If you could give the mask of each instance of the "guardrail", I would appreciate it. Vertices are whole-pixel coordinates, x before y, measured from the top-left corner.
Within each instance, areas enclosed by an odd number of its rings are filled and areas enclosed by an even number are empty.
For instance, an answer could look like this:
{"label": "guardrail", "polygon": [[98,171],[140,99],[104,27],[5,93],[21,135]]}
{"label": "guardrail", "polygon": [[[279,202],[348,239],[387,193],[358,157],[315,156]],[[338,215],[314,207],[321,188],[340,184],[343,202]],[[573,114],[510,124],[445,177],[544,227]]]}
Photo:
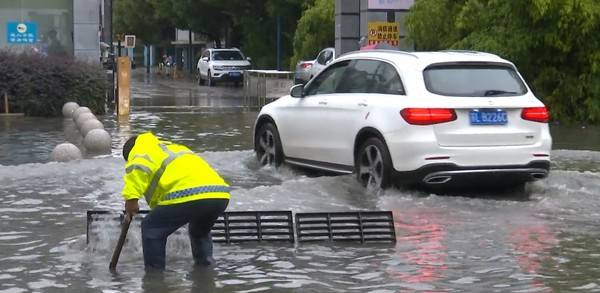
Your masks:
{"label": "guardrail", "polygon": [[289,91],[293,83],[294,72],[290,71],[266,70],[246,70],[244,73],[244,106],[251,107],[261,107],[274,100],[282,96],[289,94]]}

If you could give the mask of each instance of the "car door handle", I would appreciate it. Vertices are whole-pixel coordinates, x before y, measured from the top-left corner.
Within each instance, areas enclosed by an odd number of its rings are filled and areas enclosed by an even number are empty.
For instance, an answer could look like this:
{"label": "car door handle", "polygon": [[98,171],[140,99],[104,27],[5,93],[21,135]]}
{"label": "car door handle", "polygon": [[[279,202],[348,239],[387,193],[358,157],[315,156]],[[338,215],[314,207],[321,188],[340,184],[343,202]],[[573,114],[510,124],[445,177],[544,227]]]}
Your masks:
{"label": "car door handle", "polygon": [[319,101],[318,104],[321,105],[327,105],[327,101]]}
{"label": "car door handle", "polygon": [[363,102],[360,102],[356,105],[364,107],[368,106],[368,104]]}

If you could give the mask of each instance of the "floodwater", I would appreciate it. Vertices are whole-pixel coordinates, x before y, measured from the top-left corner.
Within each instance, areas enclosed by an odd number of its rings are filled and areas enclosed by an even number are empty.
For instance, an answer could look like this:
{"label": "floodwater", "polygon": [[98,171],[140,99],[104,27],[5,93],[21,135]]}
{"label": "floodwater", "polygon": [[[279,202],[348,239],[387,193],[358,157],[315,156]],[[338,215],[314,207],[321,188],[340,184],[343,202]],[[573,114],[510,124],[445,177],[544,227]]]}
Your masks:
{"label": "floodwater", "polygon": [[[190,104],[179,107],[166,107],[155,101],[137,105],[129,119],[121,122],[114,116],[100,117],[113,137],[113,154],[64,163],[48,162],[48,156],[54,146],[66,140],[77,142],[79,138],[70,120],[59,118],[0,117],[0,293],[41,292],[362,292],[380,293],[403,292],[600,292],[600,128],[553,126],[555,148],[552,153],[552,170],[548,179],[527,185],[530,200],[518,200],[511,197],[482,192],[463,196],[435,195],[413,190],[390,189],[381,194],[366,194],[352,176],[315,176],[293,168],[259,168],[251,148],[252,125],[257,112],[222,101],[213,101],[211,107],[196,105],[197,90],[189,90]],[[393,210],[397,244],[273,243],[215,244],[216,267],[208,269],[193,268],[188,239],[176,235],[168,240],[167,272],[158,275],[144,273],[138,218],[133,223],[115,275],[109,272],[108,263],[118,237],[117,223],[99,223],[102,232],[86,244],[86,210],[122,210],[123,204],[119,192],[124,171],[120,148],[126,137],[149,129],[163,137],[188,145],[216,168],[234,187],[229,211],[266,210],[290,210],[294,212],[315,212]]]}

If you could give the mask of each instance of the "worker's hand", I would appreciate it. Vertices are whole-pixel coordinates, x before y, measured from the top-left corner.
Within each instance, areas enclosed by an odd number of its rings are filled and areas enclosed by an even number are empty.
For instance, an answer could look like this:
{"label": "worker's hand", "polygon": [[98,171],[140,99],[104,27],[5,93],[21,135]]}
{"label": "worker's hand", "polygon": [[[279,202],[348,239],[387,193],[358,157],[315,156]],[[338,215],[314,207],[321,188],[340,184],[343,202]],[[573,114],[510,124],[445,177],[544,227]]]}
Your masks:
{"label": "worker's hand", "polygon": [[138,199],[131,199],[125,201],[125,210],[127,214],[133,217],[133,216],[139,212],[139,208]]}

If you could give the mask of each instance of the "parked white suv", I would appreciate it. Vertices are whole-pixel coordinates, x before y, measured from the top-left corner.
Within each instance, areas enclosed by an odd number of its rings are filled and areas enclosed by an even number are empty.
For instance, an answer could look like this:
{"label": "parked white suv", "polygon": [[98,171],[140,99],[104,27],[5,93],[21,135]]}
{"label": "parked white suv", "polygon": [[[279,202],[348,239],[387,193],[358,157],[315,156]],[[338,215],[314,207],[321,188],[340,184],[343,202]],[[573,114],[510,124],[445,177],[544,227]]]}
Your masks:
{"label": "parked white suv", "polygon": [[246,70],[251,69],[251,58],[247,57],[237,48],[225,49],[213,49],[211,48],[204,51],[197,63],[197,76],[198,82],[201,86],[206,83],[210,86],[214,86],[217,81],[230,81],[234,82],[236,86],[243,81],[243,71]]}
{"label": "parked white suv", "polygon": [[544,178],[548,175],[550,163],[551,138],[548,126],[549,115],[543,103],[534,96],[512,63],[492,54],[468,51],[408,52],[382,50],[368,50],[348,53],[335,60],[305,86],[299,85],[292,87],[290,94],[264,106],[257,117],[254,128],[254,148],[260,164],[277,166],[284,162],[295,165],[340,173],[355,173],[361,184],[368,188],[384,188],[392,184],[406,186],[418,185],[437,186],[501,183],[505,187],[522,187],[528,181]]}

